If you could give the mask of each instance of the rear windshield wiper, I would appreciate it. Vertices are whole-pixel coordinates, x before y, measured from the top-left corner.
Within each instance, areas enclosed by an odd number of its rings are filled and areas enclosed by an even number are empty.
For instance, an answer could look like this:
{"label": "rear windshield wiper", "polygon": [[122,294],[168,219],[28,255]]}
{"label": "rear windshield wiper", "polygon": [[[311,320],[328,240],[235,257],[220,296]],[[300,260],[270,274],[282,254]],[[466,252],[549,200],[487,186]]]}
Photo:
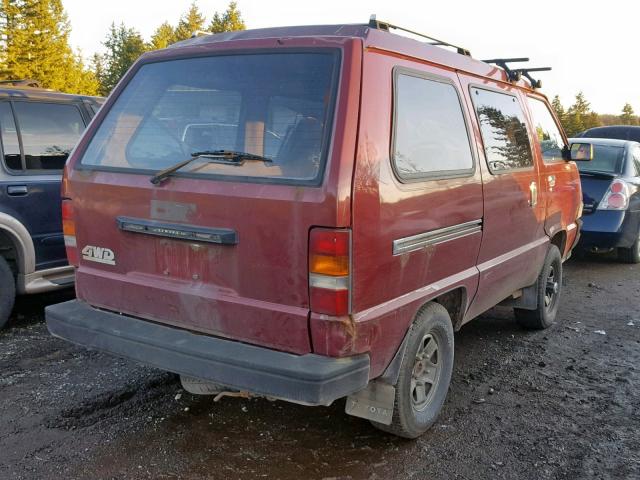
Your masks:
{"label": "rear windshield wiper", "polygon": [[179,162],[156,173],[150,178],[150,182],[155,185],[160,184],[163,180],[169,176],[195,160],[203,158],[220,161],[220,163],[227,163],[240,164],[246,161],[255,161],[272,162],[272,159],[262,156],[245,152],[229,150],[206,150],[191,153],[191,158]]}

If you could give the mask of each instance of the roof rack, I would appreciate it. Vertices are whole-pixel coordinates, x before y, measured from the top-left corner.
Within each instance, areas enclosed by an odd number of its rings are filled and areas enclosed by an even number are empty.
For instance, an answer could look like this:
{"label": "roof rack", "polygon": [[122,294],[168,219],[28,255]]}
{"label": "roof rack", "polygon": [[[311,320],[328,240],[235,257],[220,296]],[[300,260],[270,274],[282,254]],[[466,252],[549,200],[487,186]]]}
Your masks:
{"label": "roof rack", "polygon": [[6,85],[18,87],[22,87],[41,88],[41,84],[37,80],[29,79],[17,79],[15,80],[1,80],[0,83],[2,85]]}
{"label": "roof rack", "polygon": [[376,15],[374,14],[370,16],[369,27],[388,32],[391,29],[399,30],[431,40],[430,45],[451,47],[456,49],[457,53],[470,57],[471,53],[468,49],[443,41],[430,36],[401,27],[390,23],[377,20]]}
{"label": "roof rack", "polygon": [[511,69],[507,63],[524,62],[528,62],[530,58],[522,57],[516,58],[504,58],[481,60],[486,63],[494,64],[504,69],[510,82],[515,82],[520,80],[523,76],[528,79],[533,89],[541,88],[542,84],[541,80],[535,80],[530,74],[530,72],[547,71],[553,70],[551,67],[532,67],[516,69]]}

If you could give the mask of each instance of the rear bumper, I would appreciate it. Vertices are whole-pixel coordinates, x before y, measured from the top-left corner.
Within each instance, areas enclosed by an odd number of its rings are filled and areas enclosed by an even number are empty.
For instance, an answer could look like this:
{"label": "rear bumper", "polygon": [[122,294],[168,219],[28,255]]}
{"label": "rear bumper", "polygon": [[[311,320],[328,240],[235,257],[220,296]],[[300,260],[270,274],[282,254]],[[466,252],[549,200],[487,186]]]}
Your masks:
{"label": "rear bumper", "polygon": [[596,210],[596,211],[588,215],[583,216],[583,224],[580,241],[578,246],[583,249],[607,249],[621,247],[630,248],[638,237],[638,233],[640,229],[640,212]]}
{"label": "rear bumper", "polygon": [[97,309],[79,300],[74,300],[46,307],[46,321],[51,335],[88,347],[107,352],[164,370],[221,384],[232,388],[300,403],[314,405],[329,405],[335,400],[355,392],[365,387],[369,379],[369,356],[365,354],[344,358],[333,358],[314,354],[296,355],[195,333]]}

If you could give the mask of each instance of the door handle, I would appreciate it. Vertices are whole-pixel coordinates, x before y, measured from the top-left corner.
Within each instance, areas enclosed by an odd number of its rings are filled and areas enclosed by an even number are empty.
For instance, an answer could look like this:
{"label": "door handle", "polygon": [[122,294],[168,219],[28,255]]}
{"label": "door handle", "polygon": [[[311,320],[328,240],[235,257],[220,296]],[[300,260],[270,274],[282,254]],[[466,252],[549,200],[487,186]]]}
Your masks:
{"label": "door handle", "polygon": [[28,187],[25,185],[10,185],[7,187],[7,191],[8,195],[13,196],[20,196],[27,195],[28,193]]}
{"label": "door handle", "polygon": [[555,187],[556,182],[556,178],[555,175],[549,175],[547,178],[548,184],[551,189],[554,187]]}
{"label": "door handle", "polygon": [[529,188],[530,192],[529,205],[530,207],[534,207],[537,205],[538,197],[538,191],[536,182],[531,182]]}

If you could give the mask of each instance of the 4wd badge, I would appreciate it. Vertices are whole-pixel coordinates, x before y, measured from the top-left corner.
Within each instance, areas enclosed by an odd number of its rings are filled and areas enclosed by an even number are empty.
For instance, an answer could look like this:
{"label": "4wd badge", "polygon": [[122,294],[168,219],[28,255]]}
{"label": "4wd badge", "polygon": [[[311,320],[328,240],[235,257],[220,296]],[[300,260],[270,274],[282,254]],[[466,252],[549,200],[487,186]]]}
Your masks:
{"label": "4wd badge", "polygon": [[111,265],[115,265],[115,256],[114,252],[110,249],[102,247],[87,245],[82,250],[82,258],[85,260]]}

